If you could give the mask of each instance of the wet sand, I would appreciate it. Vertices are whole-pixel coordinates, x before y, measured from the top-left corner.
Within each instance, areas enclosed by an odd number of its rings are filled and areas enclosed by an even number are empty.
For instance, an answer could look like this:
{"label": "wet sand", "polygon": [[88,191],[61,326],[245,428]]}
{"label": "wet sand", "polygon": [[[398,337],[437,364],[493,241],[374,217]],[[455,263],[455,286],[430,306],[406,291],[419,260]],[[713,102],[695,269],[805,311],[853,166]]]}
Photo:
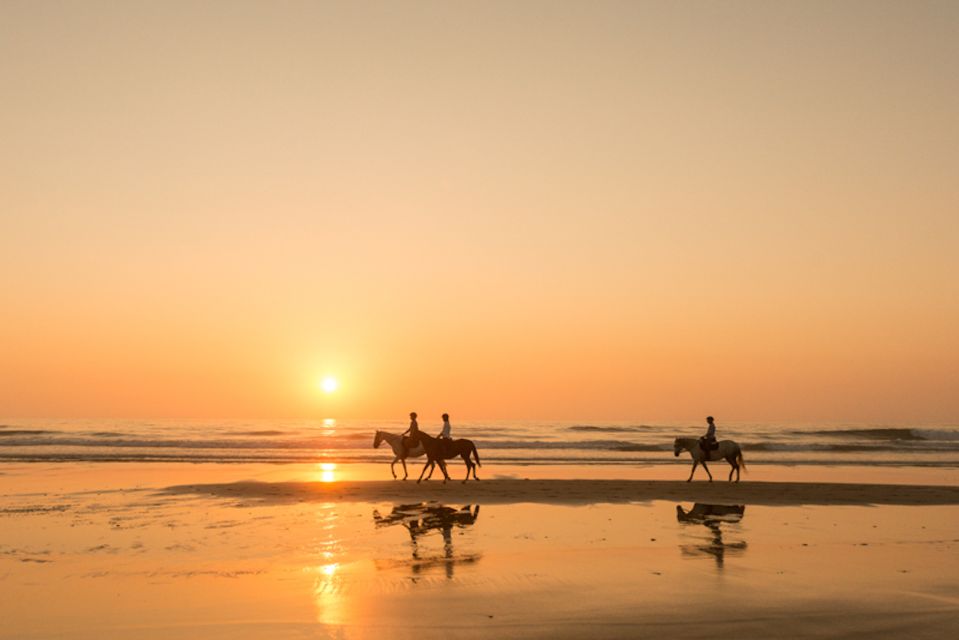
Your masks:
{"label": "wet sand", "polygon": [[747,482],[735,484],[657,480],[583,480],[496,478],[466,485],[341,479],[384,470],[239,466],[92,465],[81,467],[9,466],[0,477],[0,638],[482,638],[763,637],[951,637],[959,623],[959,487],[849,483]]}
{"label": "wet sand", "polygon": [[572,505],[647,502],[656,500],[701,502],[723,504],[788,505],[959,505],[959,487],[837,483],[758,482],[741,483],[715,482],[588,480],[531,480],[495,479],[469,483],[432,481],[419,484],[414,482],[384,481],[321,483],[311,482],[241,482],[221,484],[200,484],[173,486],[162,490],[167,495],[187,495],[192,494],[270,502],[309,501],[408,501],[427,500],[497,504],[530,503]]}

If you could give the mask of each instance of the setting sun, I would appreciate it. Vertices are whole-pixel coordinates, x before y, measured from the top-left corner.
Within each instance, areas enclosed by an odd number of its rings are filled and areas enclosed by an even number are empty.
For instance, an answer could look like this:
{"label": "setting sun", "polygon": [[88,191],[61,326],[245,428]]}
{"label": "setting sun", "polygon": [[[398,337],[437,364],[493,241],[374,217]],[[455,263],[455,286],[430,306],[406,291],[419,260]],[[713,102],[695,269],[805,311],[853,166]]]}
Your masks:
{"label": "setting sun", "polygon": [[335,378],[330,376],[326,376],[320,381],[318,385],[321,390],[325,393],[332,393],[337,390],[338,386],[338,382]]}

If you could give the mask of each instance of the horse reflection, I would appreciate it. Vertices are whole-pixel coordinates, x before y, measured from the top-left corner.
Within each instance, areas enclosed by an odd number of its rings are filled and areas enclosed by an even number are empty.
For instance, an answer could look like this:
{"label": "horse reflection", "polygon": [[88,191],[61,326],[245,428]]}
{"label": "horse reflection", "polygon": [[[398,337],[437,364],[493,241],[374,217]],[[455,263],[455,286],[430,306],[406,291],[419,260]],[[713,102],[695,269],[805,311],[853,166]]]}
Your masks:
{"label": "horse reflection", "polygon": [[[409,532],[412,549],[412,561],[410,565],[413,574],[418,575],[434,567],[441,566],[445,569],[446,577],[452,579],[455,565],[471,564],[480,559],[480,554],[456,554],[453,545],[453,529],[469,527],[474,524],[479,514],[480,505],[468,505],[458,509],[436,503],[418,503],[393,506],[390,514],[384,516],[374,509],[373,516],[376,527],[383,527],[401,525]],[[444,545],[443,555],[422,555],[420,551],[420,539],[433,531],[440,531]],[[391,563],[378,563],[378,568],[389,568]]]}
{"label": "horse reflection", "polygon": [[746,548],[748,544],[744,541],[726,542],[723,538],[723,526],[736,525],[741,521],[745,511],[745,505],[717,505],[697,503],[688,511],[680,505],[676,506],[677,520],[683,524],[700,524],[706,526],[711,532],[711,541],[707,544],[679,545],[682,553],[689,556],[711,556],[715,559],[716,567],[722,570],[726,554],[741,554]]}

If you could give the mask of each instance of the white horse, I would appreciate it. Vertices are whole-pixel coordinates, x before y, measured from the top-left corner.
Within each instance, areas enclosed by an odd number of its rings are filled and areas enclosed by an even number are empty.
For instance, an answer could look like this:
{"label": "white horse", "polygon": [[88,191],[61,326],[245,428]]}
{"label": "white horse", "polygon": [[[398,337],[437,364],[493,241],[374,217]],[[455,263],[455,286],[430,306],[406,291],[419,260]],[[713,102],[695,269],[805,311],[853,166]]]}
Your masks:
{"label": "white horse", "polygon": [[674,442],[674,454],[677,458],[684,449],[691,454],[693,461],[693,466],[687,482],[691,481],[697,467],[700,463],[709,475],[709,482],[714,481],[706,463],[708,461],[716,461],[724,459],[732,466],[729,475],[729,481],[732,481],[733,472],[736,472],[736,483],[740,478],[740,470],[746,468],[740,446],[735,441],[725,440],[718,442],[718,448],[709,451],[708,459],[700,445],[699,438],[676,438]]}
{"label": "white horse", "polygon": [[403,480],[407,480],[408,474],[405,459],[407,457],[419,457],[425,455],[425,450],[420,442],[414,447],[410,448],[405,457],[403,455],[403,436],[391,433],[385,431],[377,430],[374,438],[373,447],[378,449],[384,441],[388,443],[392,449],[395,457],[391,464],[391,469],[394,479],[398,478],[394,468],[396,462],[401,460],[404,471],[404,476]]}

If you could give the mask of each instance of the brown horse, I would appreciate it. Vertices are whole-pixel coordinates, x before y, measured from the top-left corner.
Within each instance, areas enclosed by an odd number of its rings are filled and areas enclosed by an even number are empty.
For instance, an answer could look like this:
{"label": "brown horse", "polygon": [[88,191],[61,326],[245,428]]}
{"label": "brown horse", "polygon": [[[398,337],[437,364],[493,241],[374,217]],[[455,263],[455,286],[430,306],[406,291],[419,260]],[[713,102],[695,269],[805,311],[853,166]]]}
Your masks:
{"label": "brown horse", "polygon": [[[449,478],[444,460],[461,456],[467,467],[467,473],[463,483],[468,482],[471,471],[475,480],[480,481],[476,474],[476,466],[481,466],[477,450],[473,442],[467,439],[446,440],[430,436],[420,431],[418,438],[426,453],[427,459],[417,483],[422,480],[428,466],[432,475],[433,468],[438,464],[444,476],[444,484]],[[475,460],[475,466],[470,457],[471,453]]]}

